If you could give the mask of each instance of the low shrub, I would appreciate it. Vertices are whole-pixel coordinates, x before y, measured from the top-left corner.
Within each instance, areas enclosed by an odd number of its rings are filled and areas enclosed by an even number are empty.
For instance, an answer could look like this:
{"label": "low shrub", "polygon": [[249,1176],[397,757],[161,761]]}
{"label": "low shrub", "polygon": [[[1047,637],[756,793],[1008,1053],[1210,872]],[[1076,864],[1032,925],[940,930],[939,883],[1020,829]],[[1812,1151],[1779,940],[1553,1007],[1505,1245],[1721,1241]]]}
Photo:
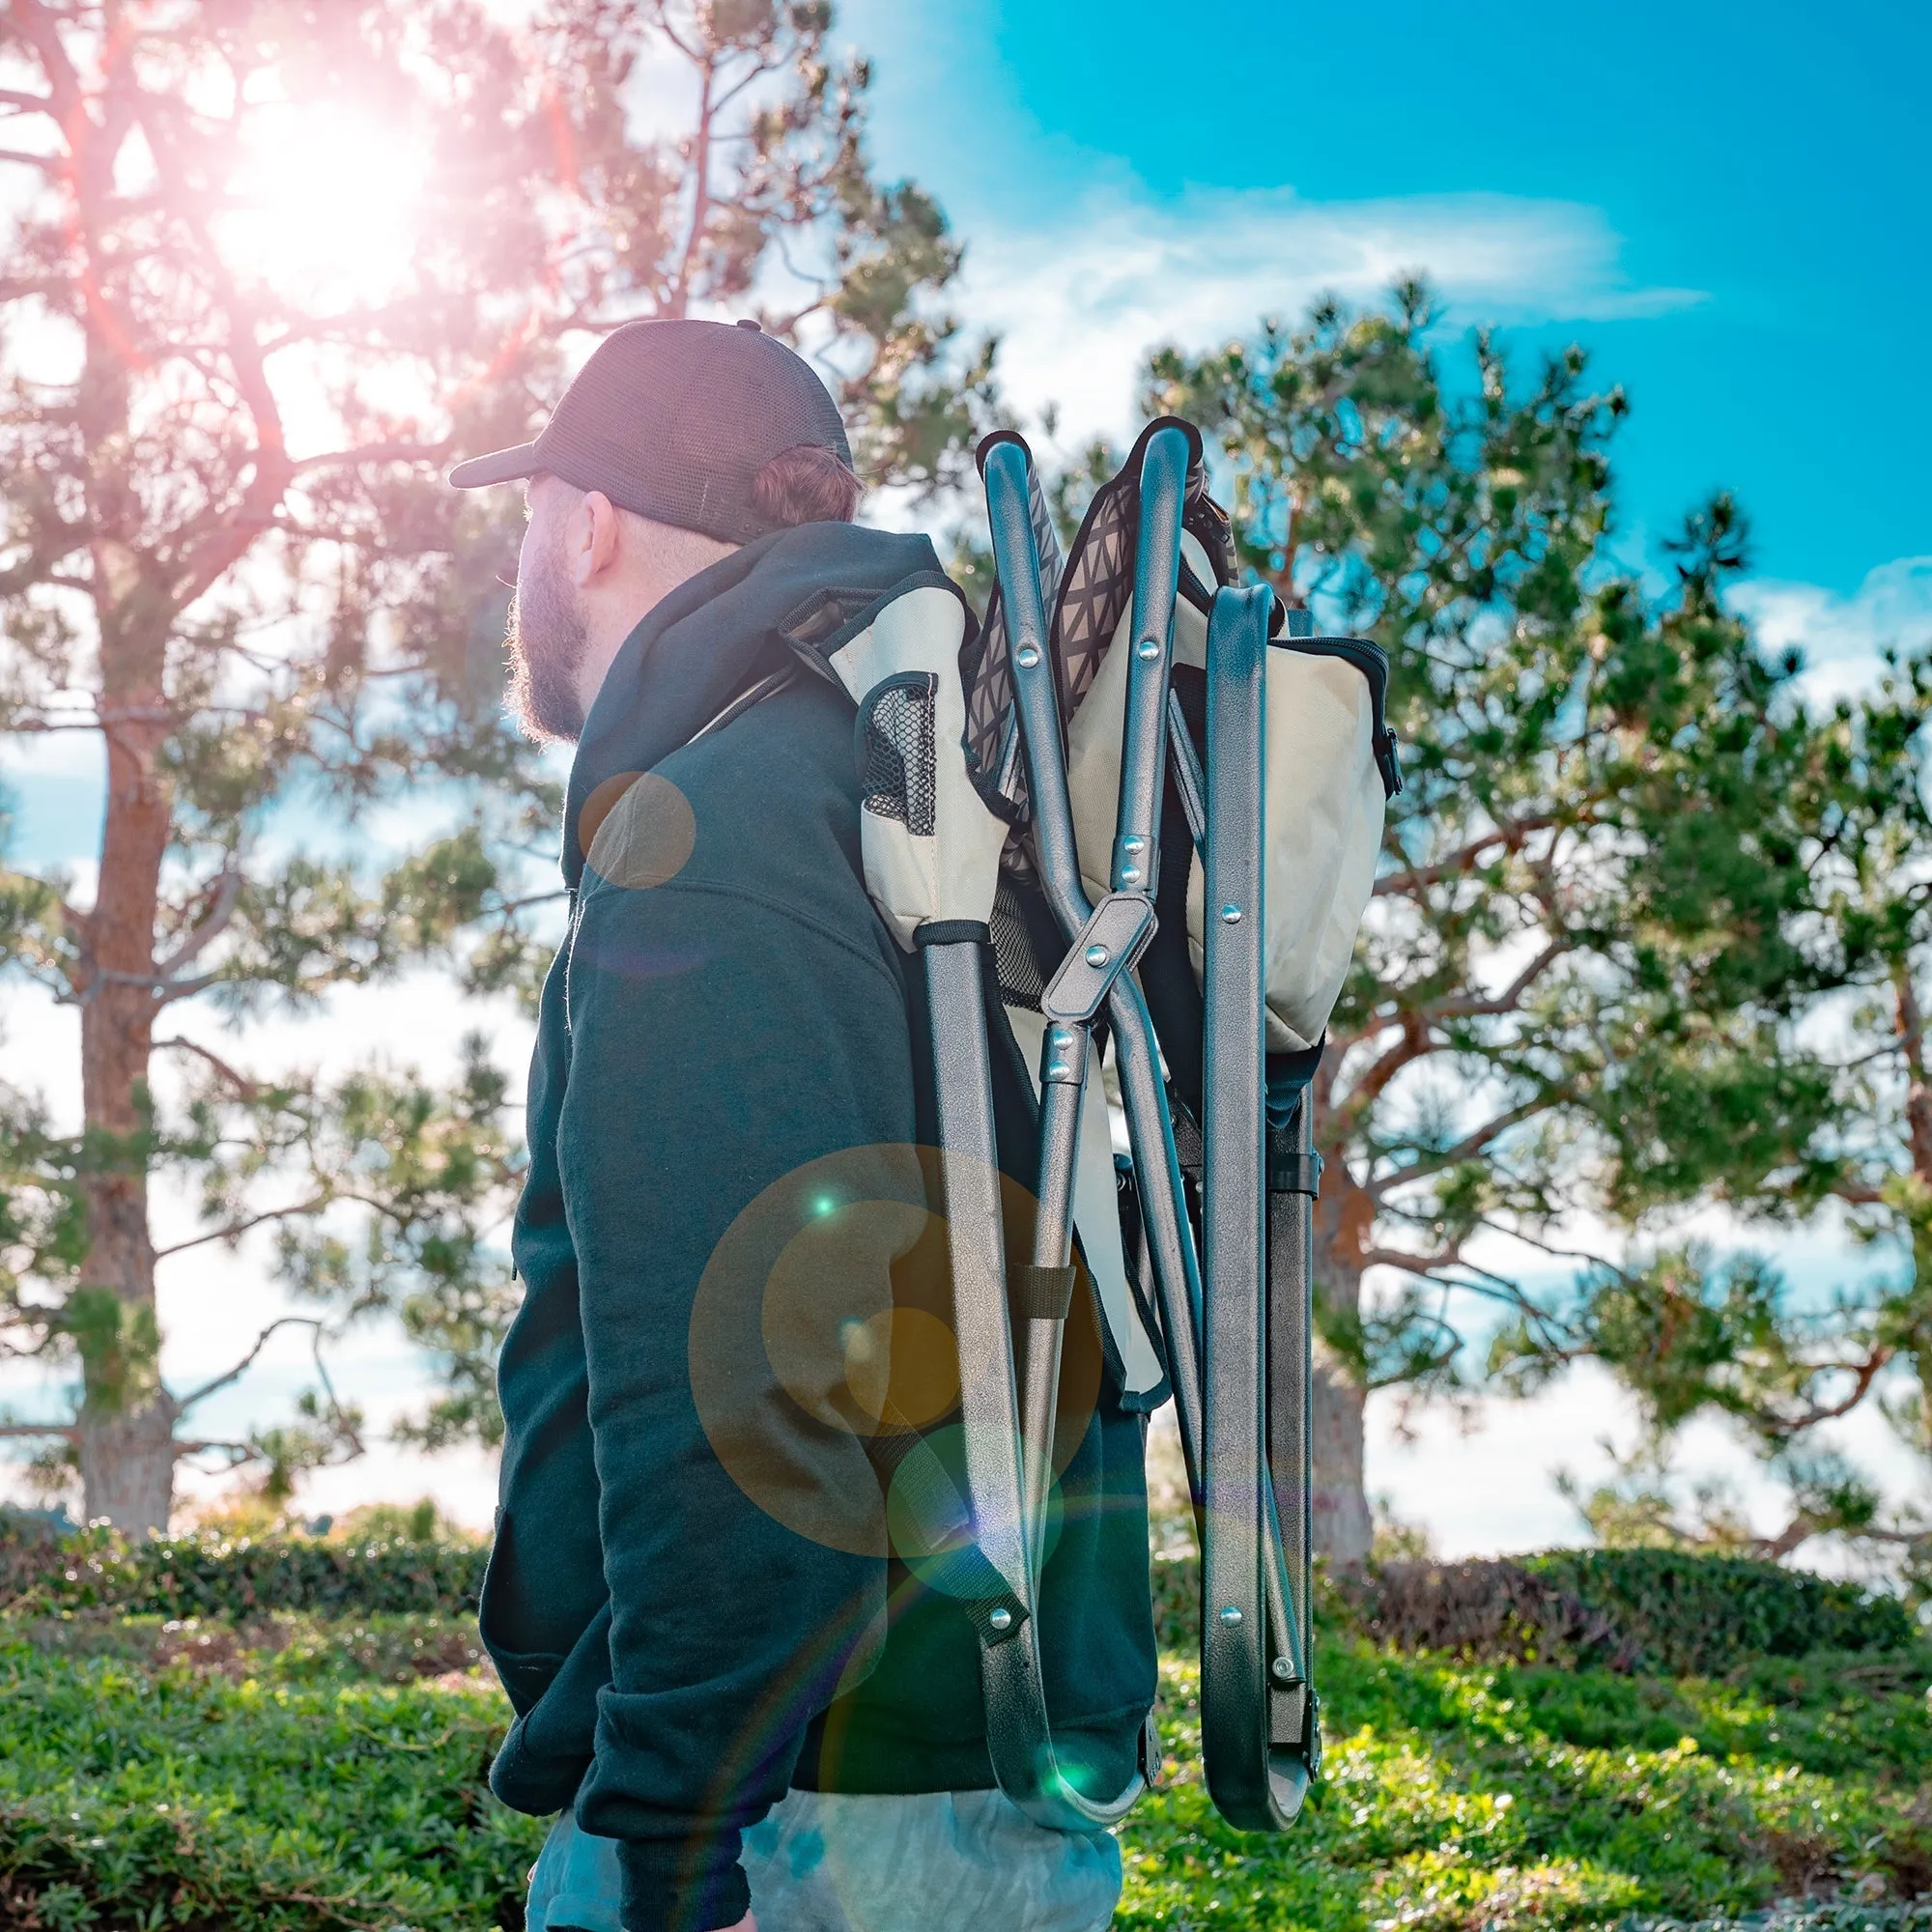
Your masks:
{"label": "low shrub", "polygon": [[[1472,1661],[1566,1662],[1669,1676],[1710,1676],[1757,1659],[1797,1658],[1823,1651],[1881,1655],[1913,1651],[1921,1639],[1912,1615],[1898,1599],[1764,1562],[1649,1549],[1585,1549],[1463,1563],[1398,1562],[1357,1572],[1317,1571],[1316,1637],[1350,1633],[1400,1651],[1440,1651]],[[1199,1648],[1198,1564],[1192,1556],[1167,1553],[1152,1564],[1156,1630],[1164,1647],[1191,1654]]]}
{"label": "low shrub", "polygon": [[307,1683],[346,1676],[401,1685],[476,1671],[484,1665],[484,1654],[473,1619],[440,1615],[376,1615],[355,1620],[330,1620],[285,1612],[258,1616],[235,1625],[218,1619],[168,1620],[84,1610],[56,1617],[9,1618],[4,1626],[29,1648],[50,1656],[77,1659],[110,1658],[155,1670],[180,1666],[194,1674],[219,1674],[233,1681]]}
{"label": "low shrub", "polygon": [[403,1539],[339,1543],[300,1535],[256,1539],[205,1532],[130,1544],[107,1530],[92,1528],[60,1538],[16,1524],[0,1524],[0,1607],[50,1613],[100,1609],[176,1619],[206,1617],[241,1619],[270,1610],[297,1610],[327,1616],[458,1613],[474,1609],[488,1549],[469,1543]]}
{"label": "low shrub", "polygon": [[1569,1594],[1613,1622],[1625,1639],[1639,1646],[1653,1667],[1672,1675],[1698,1675],[1730,1668],[1744,1659],[1798,1657],[1818,1651],[1882,1652],[1905,1649],[1918,1640],[1914,1619],[1897,1598],[1762,1561],[1647,1548],[1556,1550],[1522,1559],[1521,1567],[1548,1588]]}
{"label": "low shrub", "polygon": [[508,1811],[490,1797],[483,1776],[508,1716],[499,1689],[481,1675],[397,1687],[361,1681],[338,1667],[314,1684],[279,1683],[192,1666],[191,1654],[137,1662],[123,1657],[57,1655],[0,1634],[0,1927],[106,1932],[474,1932],[521,1925],[523,1882],[545,1826]]}
{"label": "low shrub", "polygon": [[1336,1578],[1327,1600],[1348,1624],[1397,1649],[1437,1649],[1471,1658],[1562,1660],[1673,1676],[1711,1675],[1749,1659],[1804,1656],[1821,1650],[1853,1653],[1901,1651],[1916,1645],[1918,1634],[1907,1608],[1895,1598],[1760,1561],[1653,1549],[1581,1549],[1482,1562],[1389,1564],[1373,1573]]}
{"label": "low shrub", "polygon": [[[1894,1598],[1762,1562],[1650,1549],[1584,1549],[1465,1563],[1405,1562],[1318,1578],[1317,1630],[1350,1630],[1401,1650],[1438,1650],[1476,1660],[1555,1660],[1675,1675],[1711,1674],[1751,1658],[1905,1650],[1918,1639],[1910,1612]],[[88,1610],[160,1617],[243,1620],[278,1610],[328,1617],[467,1614],[474,1609],[488,1548],[442,1537],[338,1541],[299,1536],[235,1538],[209,1531],[131,1545],[99,1528],[58,1537],[33,1521],[0,1517],[0,1607],[52,1615]],[[1197,1562],[1169,1551],[1153,1561],[1156,1626],[1164,1647],[1191,1650],[1198,1644]]]}

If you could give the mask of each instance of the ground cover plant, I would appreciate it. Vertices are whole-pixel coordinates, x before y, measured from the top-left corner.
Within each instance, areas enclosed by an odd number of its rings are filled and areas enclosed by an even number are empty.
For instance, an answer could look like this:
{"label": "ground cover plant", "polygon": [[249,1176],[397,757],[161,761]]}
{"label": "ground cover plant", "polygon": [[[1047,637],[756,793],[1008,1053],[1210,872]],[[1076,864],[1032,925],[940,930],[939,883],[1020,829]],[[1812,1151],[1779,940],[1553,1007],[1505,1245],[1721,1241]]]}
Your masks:
{"label": "ground cover plant", "polygon": [[[1776,1924],[1783,1932],[1900,1932],[1932,1924],[1932,1652],[1897,1604],[1769,1566],[1605,1550],[1492,1564],[1397,1566],[1324,1591],[1320,1663],[1329,1748],[1324,1785],[1293,1835],[1271,1842],[1222,1826],[1199,1783],[1190,1559],[1160,1562],[1165,1779],[1122,1833],[1127,1878],[1120,1927],[1269,1932],[1475,1932],[1515,1927]],[[522,1883],[545,1829],[492,1801],[483,1774],[509,1714],[465,1611],[479,1553],[459,1548],[199,1537],[129,1551],[96,1537],[0,1561],[0,1932],[337,1931],[519,1927]],[[321,1608],[294,1603],[306,1579]]]}

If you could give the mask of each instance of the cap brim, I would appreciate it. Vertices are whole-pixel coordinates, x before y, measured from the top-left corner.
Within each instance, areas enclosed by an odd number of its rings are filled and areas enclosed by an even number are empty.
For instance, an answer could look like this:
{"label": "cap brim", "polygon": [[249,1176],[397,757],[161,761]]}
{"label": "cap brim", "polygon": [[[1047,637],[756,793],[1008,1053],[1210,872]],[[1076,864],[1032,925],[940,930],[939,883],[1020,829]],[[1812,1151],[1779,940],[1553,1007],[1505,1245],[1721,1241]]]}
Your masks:
{"label": "cap brim", "polygon": [[529,478],[543,468],[536,455],[536,443],[532,441],[461,462],[447,472],[446,483],[458,489],[471,489]]}

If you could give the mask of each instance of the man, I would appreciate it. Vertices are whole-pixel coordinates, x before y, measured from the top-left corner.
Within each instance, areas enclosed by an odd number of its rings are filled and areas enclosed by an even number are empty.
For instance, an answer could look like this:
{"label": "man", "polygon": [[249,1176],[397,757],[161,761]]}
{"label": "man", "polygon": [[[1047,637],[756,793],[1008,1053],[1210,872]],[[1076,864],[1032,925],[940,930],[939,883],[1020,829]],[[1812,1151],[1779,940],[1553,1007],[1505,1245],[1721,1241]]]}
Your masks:
{"label": "man", "polygon": [[[916,1149],[933,1142],[916,981],[864,889],[853,705],[838,687],[803,669],[796,645],[918,583],[945,583],[928,539],[856,527],[857,484],[837,405],[806,362],[753,324],[633,324],[601,343],[534,442],[457,466],[457,487],[525,481],[528,509],[511,634],[514,707],[532,735],[577,743],[562,837],[571,928],[546,982],[528,1094],[529,1169],[512,1241],[526,1298],[499,1365],[506,1431],[497,1526],[479,1623],[517,1715],[491,1779],[507,1804],[558,1818],[531,1878],[530,1932],[703,1932],[732,1926],[774,1932],[1084,1932],[1110,1919],[1121,1873],[1114,1842],[1037,1829],[992,1786],[970,1622],[895,1534],[866,1437],[887,1412],[944,1430],[958,1373],[910,1359],[944,1324],[900,1307],[931,1242]],[[1077,1323],[1069,1323],[1064,1520],[1041,1591],[1050,1710],[1069,1750],[1110,1790],[1131,1774],[1154,1687],[1139,1417],[1123,1412],[1089,1323],[1084,1407]]]}

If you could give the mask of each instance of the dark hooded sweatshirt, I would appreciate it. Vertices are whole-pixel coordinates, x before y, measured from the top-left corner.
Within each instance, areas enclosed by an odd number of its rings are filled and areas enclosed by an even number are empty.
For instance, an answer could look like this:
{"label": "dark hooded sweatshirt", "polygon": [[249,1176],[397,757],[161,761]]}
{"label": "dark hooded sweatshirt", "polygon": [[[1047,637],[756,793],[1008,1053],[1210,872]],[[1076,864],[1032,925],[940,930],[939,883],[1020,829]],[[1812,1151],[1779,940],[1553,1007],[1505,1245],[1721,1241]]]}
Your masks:
{"label": "dark hooded sweatshirt", "polygon": [[[517,1713],[491,1777],[504,1803],[540,1815],[573,1804],[582,1829],[620,1840],[626,1932],[728,1926],[749,1908],[739,1839],[789,1787],[901,1793],[990,1787],[974,1634],[961,1606],[888,1551],[879,1484],[853,1425],[868,1320],[892,1296],[921,1172],[909,1150],[934,1140],[918,982],[864,889],[853,703],[811,671],[709,730],[719,713],[769,672],[796,661],[786,635],[833,647],[894,594],[945,580],[927,539],[819,523],[757,540],[687,582],[624,642],[589,716],[569,784],[562,867],[573,896],[569,934],[546,980],[528,1094],[529,1168],[512,1241],[526,1298],[501,1353],[499,1383],[506,1427],[497,1535],[481,1601],[481,1632]],[[1126,1413],[1089,1301],[1068,1324],[1063,1517],[1042,1587],[1041,1629],[1048,1699],[1065,1756],[1111,1790],[1129,1776],[1154,1688],[1140,1416]],[[1009,1053],[997,1084],[1004,1167],[1024,1176],[1033,1160],[1031,1090]],[[923,1414],[945,1436],[944,1394]]]}

